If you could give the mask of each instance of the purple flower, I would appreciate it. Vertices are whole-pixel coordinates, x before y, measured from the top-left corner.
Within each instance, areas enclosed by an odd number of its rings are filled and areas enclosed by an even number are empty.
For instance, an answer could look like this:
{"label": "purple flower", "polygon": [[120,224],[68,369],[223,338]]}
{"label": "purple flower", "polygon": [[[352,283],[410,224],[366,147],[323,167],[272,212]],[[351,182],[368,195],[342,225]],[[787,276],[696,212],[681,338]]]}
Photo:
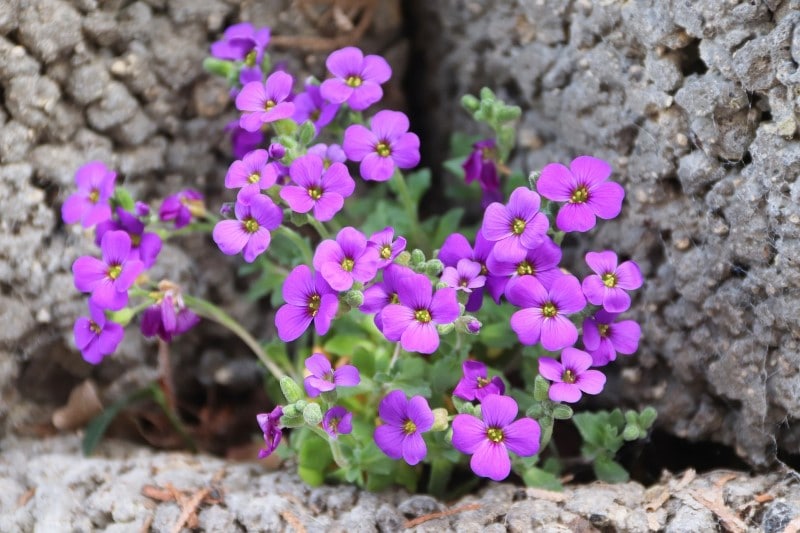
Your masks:
{"label": "purple flower", "polygon": [[548,221],[546,216],[539,212],[540,198],[538,194],[524,187],[519,187],[513,191],[507,205],[496,202],[488,206],[485,212],[481,231],[486,239],[495,243],[493,252],[498,260],[512,262],[521,261],[526,255],[528,250],[535,248],[543,241],[548,229]]}
{"label": "purple flower", "polygon": [[537,182],[537,190],[543,196],[556,202],[566,202],[559,211],[556,220],[557,227],[562,231],[587,231],[595,226],[596,218],[613,219],[619,214],[624,194],[622,186],[614,182],[607,182],[612,170],[610,165],[603,160],[588,156],[580,156],[572,161],[568,170],[563,164],[553,163],[544,167]]}
{"label": "purple flower", "polygon": [[427,455],[427,448],[421,434],[430,430],[434,422],[434,415],[423,396],[415,396],[408,400],[402,390],[394,390],[385,396],[379,406],[379,415],[384,423],[376,428],[374,438],[376,445],[389,457],[393,459],[402,459],[412,466],[418,464]]}
{"label": "purple flower", "polygon": [[638,265],[632,261],[626,261],[618,265],[617,255],[611,251],[602,252],[588,252],[585,257],[586,262],[595,273],[585,278],[582,284],[583,291],[588,301],[594,305],[602,305],[605,310],[612,313],[620,313],[625,311],[630,307],[631,301],[630,297],[625,290],[635,290],[642,286],[643,279]]}
{"label": "purple flower", "polygon": [[191,220],[192,216],[199,216],[205,212],[203,204],[203,196],[200,192],[193,189],[186,189],[164,199],[159,211],[159,217],[161,221],[167,221],[174,220],[175,229],[178,229],[188,225]]}
{"label": "purple flower", "polygon": [[398,292],[398,281],[403,277],[416,274],[411,269],[397,264],[389,264],[383,271],[383,281],[372,285],[364,291],[363,302],[359,309],[362,313],[369,314],[375,313],[374,322],[376,326],[379,330],[383,331],[382,311],[387,306],[391,304],[397,304],[399,301]]}
{"label": "purple flower", "polygon": [[282,159],[286,154],[286,149],[280,142],[274,142],[269,145],[268,150],[268,154],[270,158],[275,159]]}
{"label": "purple flower", "polygon": [[76,173],[75,180],[78,187],[78,191],[70,195],[62,206],[62,220],[68,224],[73,224],[79,221],[83,227],[88,228],[111,218],[111,209],[109,205],[109,199],[113,196],[114,192],[116,173],[108,169],[101,161],[92,161],[80,167]]}
{"label": "purple flower", "polygon": [[99,364],[105,356],[112,354],[124,337],[124,328],[120,324],[107,320],[104,312],[101,308],[89,301],[90,318],[84,317],[79,317],[73,327],[74,340],[84,359],[91,364]]}
{"label": "purple flower", "polygon": [[505,479],[510,473],[511,463],[508,455],[509,451],[523,457],[535,455],[539,451],[540,427],[536,421],[530,418],[524,418],[514,421],[518,412],[518,406],[513,398],[496,394],[486,396],[481,403],[482,420],[470,414],[459,414],[454,418],[452,444],[460,452],[473,455],[469,464],[476,475],[498,481]]}
{"label": "purple flower", "polygon": [[257,415],[257,421],[259,426],[262,431],[265,442],[265,448],[259,450],[258,457],[262,459],[270,455],[278,446],[282,437],[280,419],[283,415],[283,410],[282,406],[276,406],[270,414],[262,413]]}
{"label": "purple flower", "polygon": [[210,50],[213,57],[220,59],[236,61],[243,61],[250,66],[261,64],[264,51],[270,40],[270,29],[266,27],[256,30],[252,24],[246,22],[230,26],[225,30],[223,39],[212,43]]}
{"label": "purple flower", "polygon": [[252,262],[269,247],[271,240],[270,231],[280,226],[283,216],[282,210],[268,197],[259,193],[250,195],[241,193],[247,190],[243,188],[237,198],[234,210],[237,220],[222,220],[215,225],[212,235],[215,242],[223,253],[227,255],[233,255],[243,252],[243,258],[248,262]]}
{"label": "purple flower", "polygon": [[508,288],[507,297],[512,304],[523,308],[513,314],[510,321],[512,329],[516,332],[521,343],[531,346],[540,340],[544,348],[550,351],[558,350],[574,344],[577,339],[576,327],[566,315],[581,311],[586,303],[578,279],[570,275],[565,275],[555,281],[548,290],[541,283],[531,276],[522,277]]}
{"label": "purple flower", "polygon": [[106,231],[123,230],[130,236],[131,244],[130,259],[141,260],[146,270],[153,266],[162,247],[162,241],[156,233],[145,232],[145,224],[136,216],[117,206],[116,212],[118,221],[108,220],[97,225],[95,232],[95,241],[99,246]]}
{"label": "purple flower", "polygon": [[282,71],[276,71],[269,76],[264,84],[258,81],[247,83],[236,97],[235,103],[237,109],[243,112],[240,121],[240,126],[244,129],[251,132],[261,129],[262,125],[283,119],[290,118],[294,113],[295,107],[294,103],[287,100],[291,93],[293,81],[292,76]]}
{"label": "purple flower", "polygon": [[588,317],[584,320],[582,329],[583,333],[583,343],[586,350],[592,357],[592,366],[603,366],[616,359],[617,352],[627,355],[633,354],[637,350],[641,332],[641,328],[637,322],[630,320],[614,322],[618,315],[601,309],[592,317]]}
{"label": "purple flower", "polygon": [[316,219],[322,221],[331,220],[342,208],[344,204],[344,199],[352,194],[356,185],[343,163],[332,163],[329,168],[325,169],[321,158],[311,154],[296,158],[288,169],[292,180],[297,185],[288,185],[283,187],[280,192],[280,196],[290,207],[294,212],[305,213],[312,211]]}
{"label": "purple flower", "polygon": [[441,281],[448,286],[467,293],[471,293],[475,289],[483,287],[486,281],[486,276],[480,274],[482,269],[481,264],[465,258],[460,260],[455,267],[449,266],[445,268],[441,276]]}
{"label": "purple flower", "polygon": [[549,238],[545,236],[543,240],[536,248],[529,250],[524,258],[518,261],[500,261],[492,253],[487,260],[487,267],[497,281],[488,287],[497,304],[510,284],[516,282],[521,276],[534,276],[545,288],[549,288],[556,279],[560,278],[563,274],[558,267],[562,254],[560,247]]}
{"label": "purple flower", "polygon": [[345,47],[330,54],[326,60],[327,69],[336,77],[324,81],[320,86],[321,96],[333,103],[338,104],[346,102],[353,110],[360,111],[379,101],[383,95],[381,84],[387,82],[391,76],[392,72],[390,67],[384,58],[376,55],[370,55],[364,56],[360,49],[353,47]]}
{"label": "purple flower", "polygon": [[321,273],[323,277],[334,290],[341,291],[349,290],[356,281],[364,283],[371,281],[375,277],[378,267],[379,256],[377,249],[367,246],[367,238],[353,227],[345,227],[336,235],[336,240],[326,239],[319,244],[314,254],[313,263],[314,268]]}
{"label": "purple flower", "polygon": [[416,134],[408,132],[409,124],[407,116],[400,112],[384,110],[377,113],[371,120],[371,130],[359,124],[349,126],[344,135],[343,148],[349,159],[360,163],[360,172],[363,180],[384,181],[391,179],[396,167],[405,169],[415,167],[420,161],[419,139]]}
{"label": "purple flower", "polygon": [[607,379],[602,372],[589,369],[592,364],[592,358],[588,353],[568,346],[561,352],[561,362],[549,357],[539,357],[539,373],[545,378],[553,382],[549,389],[549,396],[552,401],[573,403],[579,401],[583,393],[595,395],[601,392]]}
{"label": "purple flower", "polygon": [[[495,277],[487,268],[487,262],[494,247],[494,243],[485,239],[480,231],[476,236],[474,251],[467,238],[458,233],[452,234],[446,238],[437,256],[445,266],[455,267],[460,260],[465,258],[481,264],[481,275],[487,276],[486,287],[493,293],[493,286],[500,281],[505,287],[505,281]],[[482,306],[484,288],[478,288],[471,293],[466,305],[466,310],[472,312],[477,311]]]}
{"label": "purple flower", "polygon": [[329,329],[332,321],[338,309],[338,298],[336,293],[322,277],[319,273],[313,274],[307,265],[299,265],[293,269],[284,282],[282,289],[282,294],[286,303],[276,312],[275,321],[279,338],[285,342],[293,341],[301,336],[313,320],[317,334],[324,335]]}
{"label": "purple flower", "polygon": [[293,100],[295,107],[295,111],[292,119],[299,124],[311,119],[315,127],[317,134],[334,119],[340,107],[339,103],[334,104],[329,102],[321,96],[320,87],[310,83],[306,83],[305,87],[305,91],[297,95]]}
{"label": "purple flower", "polygon": [[430,354],[436,351],[440,342],[437,324],[451,324],[460,315],[460,311],[455,290],[451,288],[445,288],[432,292],[433,288],[428,278],[421,274],[414,274],[397,279],[397,292],[399,303],[387,305],[382,312],[383,332],[389,341],[400,341],[402,348],[408,351],[415,351],[425,354]]}
{"label": "purple flower", "polygon": [[229,168],[225,178],[225,187],[231,189],[248,187],[257,192],[262,190],[267,189],[275,184],[277,179],[277,173],[273,165],[269,164],[269,155],[267,151],[263,149],[257,149],[247,154],[240,160],[234,161]]}
{"label": "purple flower", "polygon": [[340,145],[336,144],[327,145],[323,143],[319,143],[308,148],[307,153],[319,156],[322,159],[324,168],[329,168],[331,164],[336,162],[343,163],[347,162],[347,157]]}
{"label": "purple flower", "polygon": [[342,365],[334,371],[331,366],[330,361],[323,355],[319,353],[315,353],[305,360],[306,369],[312,374],[305,378],[304,383],[307,394],[313,398],[319,396],[320,393],[332,391],[337,387],[351,387],[360,384],[360,375],[358,369],[352,365]]}
{"label": "purple flower", "polygon": [[465,173],[465,182],[468,184],[476,180],[478,180],[483,192],[482,205],[484,208],[493,202],[499,202],[503,199],[497,170],[496,155],[496,142],[492,139],[487,139],[473,144],[473,150],[465,161],[462,166]]}
{"label": "purple flower", "polygon": [[242,159],[248,153],[258,148],[264,142],[264,134],[260,129],[256,131],[252,132],[242,129],[239,125],[238,119],[228,123],[225,127],[225,131],[231,131],[231,142],[232,152],[235,158]]}
{"label": "purple flower", "polygon": [[137,217],[146,217],[150,215],[150,207],[146,203],[139,201],[135,201],[134,212]]}
{"label": "purple flower", "polygon": [[453,395],[465,400],[472,401],[476,399],[481,402],[486,396],[493,394],[503,395],[505,391],[505,386],[501,378],[497,375],[489,380],[486,365],[480,361],[468,360],[462,364],[463,376],[454,389]]}
{"label": "purple flower", "polygon": [[348,411],[343,407],[339,406],[334,406],[325,413],[322,423],[322,427],[333,439],[337,439],[339,434],[350,434],[352,431],[352,413]]}
{"label": "purple flower", "polygon": [[134,283],[139,274],[145,269],[142,261],[130,259],[131,239],[125,231],[106,231],[101,241],[102,260],[88,256],[79,257],[73,264],[72,268],[75,287],[82,292],[92,292],[91,302],[103,309],[118,310],[123,308],[128,302],[128,290]]}
{"label": "purple flower", "polygon": [[149,338],[157,335],[166,342],[170,342],[174,336],[184,333],[199,323],[200,318],[184,304],[180,294],[173,290],[167,290],[160,294],[157,301],[143,312],[140,326],[142,334]]}
{"label": "purple flower", "polygon": [[379,268],[384,268],[391,264],[394,260],[406,247],[406,239],[399,235],[396,240],[393,240],[394,236],[394,228],[389,226],[371,235],[368,242],[368,246],[375,248],[379,254]]}

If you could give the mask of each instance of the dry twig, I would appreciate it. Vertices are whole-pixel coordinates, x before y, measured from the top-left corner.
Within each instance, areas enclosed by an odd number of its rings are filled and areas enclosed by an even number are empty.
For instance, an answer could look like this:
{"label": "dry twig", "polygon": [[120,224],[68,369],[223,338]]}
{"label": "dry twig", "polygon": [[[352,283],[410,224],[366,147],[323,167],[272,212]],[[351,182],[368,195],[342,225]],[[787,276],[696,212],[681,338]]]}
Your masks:
{"label": "dry twig", "polygon": [[449,516],[463,512],[480,509],[481,504],[473,503],[454,508],[441,512],[432,513],[427,515],[424,515],[412,520],[406,521],[403,527],[407,529],[414,527],[428,521]]}

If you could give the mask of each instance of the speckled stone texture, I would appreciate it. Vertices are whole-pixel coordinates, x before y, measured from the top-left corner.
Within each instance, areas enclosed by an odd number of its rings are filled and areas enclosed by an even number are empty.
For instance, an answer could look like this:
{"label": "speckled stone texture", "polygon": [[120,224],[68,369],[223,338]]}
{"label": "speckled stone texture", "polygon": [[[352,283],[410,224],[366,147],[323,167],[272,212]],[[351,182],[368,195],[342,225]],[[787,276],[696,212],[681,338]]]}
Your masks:
{"label": "speckled stone texture", "polygon": [[553,161],[568,163],[575,155],[590,154],[609,160],[628,193],[621,218],[589,234],[581,243],[595,250],[610,247],[639,262],[647,281],[631,312],[644,325],[640,352],[607,387],[628,403],[657,406],[660,427],[688,439],[712,439],[729,445],[754,466],[774,462],[777,447],[796,455],[800,449],[800,321],[800,179],[800,144],[796,139],[800,96],[800,2],[793,0],[503,1],[449,0],[417,3],[423,46],[414,53],[423,66],[425,86],[420,97],[435,109],[426,128],[439,149],[446,149],[449,132],[458,127],[478,132],[458,105],[458,96],[490,85],[504,98],[523,107],[520,144],[514,159],[531,171]]}

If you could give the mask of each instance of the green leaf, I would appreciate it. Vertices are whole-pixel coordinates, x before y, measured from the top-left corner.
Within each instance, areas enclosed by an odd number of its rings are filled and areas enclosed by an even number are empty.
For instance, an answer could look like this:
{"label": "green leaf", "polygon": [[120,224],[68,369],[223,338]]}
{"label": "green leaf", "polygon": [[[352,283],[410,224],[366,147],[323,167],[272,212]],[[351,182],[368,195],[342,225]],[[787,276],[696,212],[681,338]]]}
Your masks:
{"label": "green leaf", "polygon": [[94,450],[99,443],[108,428],[110,424],[122,410],[140,399],[150,396],[152,397],[154,386],[153,385],[137,390],[119,399],[106,408],[87,425],[82,442],[82,451],[85,456],[91,455]]}
{"label": "green leaf", "polygon": [[622,435],[624,440],[628,441],[632,441],[644,436],[646,436],[646,432],[642,432],[638,426],[634,424],[629,424],[625,426]]}
{"label": "green leaf", "polygon": [[601,456],[596,458],[593,467],[594,472],[597,478],[608,483],[621,483],[629,480],[629,474],[619,463],[607,457]]}
{"label": "green leaf", "polygon": [[465,172],[463,168],[465,157],[455,157],[444,161],[442,164],[445,170],[449,171],[451,173],[460,180],[463,180],[465,176]]}
{"label": "green leaf", "polygon": [[310,486],[314,487],[322,485],[324,481],[324,475],[321,471],[306,467],[302,466],[298,466],[298,474],[301,479]]}
{"label": "green leaf", "polygon": [[135,208],[135,203],[129,192],[125,188],[121,187],[116,187],[114,199],[123,209],[129,212],[133,212]]}
{"label": "green leaf", "polygon": [[342,356],[349,356],[353,354],[356,348],[363,348],[369,350],[374,350],[375,346],[370,340],[361,336],[345,334],[337,334],[331,338],[324,344],[323,349],[327,352]]}
{"label": "green leaf", "polygon": [[449,210],[440,216],[433,240],[434,243],[442,243],[448,236],[457,231],[460,222],[465,212],[464,208],[458,207]]}
{"label": "green leaf", "polygon": [[540,488],[548,490],[561,491],[563,487],[557,477],[553,474],[547,471],[537,467],[532,467],[522,472],[522,477],[523,481],[527,486]]}
{"label": "green leaf", "polygon": [[537,375],[534,382],[534,390],[533,395],[535,400],[541,402],[547,400],[549,396],[549,391],[550,385],[548,381],[543,377],[541,375]]}
{"label": "green leaf", "polygon": [[331,464],[333,460],[331,451],[328,443],[315,435],[313,435],[302,442],[298,456],[300,466],[322,472]]}
{"label": "green leaf", "polygon": [[316,135],[316,129],[314,125],[311,121],[305,121],[300,127],[298,133],[298,139],[301,145],[308,146],[312,141]]}
{"label": "green leaf", "polygon": [[[415,172],[408,174],[405,178],[406,183],[409,190],[409,194],[414,204],[419,204],[420,199],[430,187],[431,183],[431,173],[429,168],[423,168]],[[390,180],[387,182],[394,193],[399,194],[397,187],[396,180]]]}
{"label": "green leaf", "polygon": [[[226,78],[230,76],[232,72],[236,70],[236,66],[232,62],[210,57],[204,59],[202,66],[205,71],[212,74]],[[269,72],[268,70],[263,72]]]}
{"label": "green leaf", "polygon": [[651,428],[655,421],[657,417],[657,412],[655,408],[648,406],[640,413],[639,418],[639,425],[642,429],[647,430]]}
{"label": "green leaf", "polygon": [[572,408],[568,405],[564,404],[557,404],[553,409],[553,418],[560,420],[567,420],[573,416],[573,412]]}

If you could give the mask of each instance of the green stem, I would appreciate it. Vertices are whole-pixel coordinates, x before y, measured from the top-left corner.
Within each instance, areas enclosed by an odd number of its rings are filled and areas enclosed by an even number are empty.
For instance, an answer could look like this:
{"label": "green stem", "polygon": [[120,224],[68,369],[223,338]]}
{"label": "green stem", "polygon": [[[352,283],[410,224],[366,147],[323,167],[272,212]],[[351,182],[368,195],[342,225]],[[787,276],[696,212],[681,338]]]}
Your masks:
{"label": "green stem", "polygon": [[263,349],[258,341],[236,321],[221,309],[208,301],[185,294],[183,294],[184,302],[199,315],[203,317],[218,323],[228,329],[242,340],[255,354],[277,381],[286,374],[286,373],[276,365]]}
{"label": "green stem", "polygon": [[391,372],[398,358],[401,349],[401,345],[400,342],[397,342],[389,364],[388,372]]}
{"label": "green stem", "polygon": [[393,178],[399,196],[411,225],[411,234],[416,244],[420,246],[425,242],[425,238],[419,223],[418,216],[418,209],[411,196],[409,189],[402,173],[396,168]]}
{"label": "green stem", "polygon": [[308,217],[309,224],[314,228],[322,239],[330,239],[330,233],[323,223],[315,218],[309,214]]}
{"label": "green stem", "polygon": [[547,417],[546,419],[540,420],[541,434],[540,450],[548,446],[548,445],[551,440],[554,427],[554,419],[551,417]]}
{"label": "green stem", "polygon": [[215,222],[201,222],[195,222],[176,230],[171,230],[160,228],[154,230],[164,241],[173,238],[198,232],[203,233],[211,233],[215,226]]}
{"label": "green stem", "polygon": [[170,406],[164,391],[156,383],[151,387],[152,393],[152,397],[164,412],[171,424],[181,437],[192,452],[196,452],[197,450],[196,444],[186,430],[182,422],[178,417],[174,410]]}
{"label": "green stem", "polygon": [[454,466],[453,463],[445,459],[437,458],[432,461],[431,466],[431,470],[427,488],[429,493],[436,497],[444,497],[447,493],[447,486],[450,480],[451,474]]}
{"label": "green stem", "polygon": [[282,234],[294,243],[303,256],[304,263],[310,265],[313,263],[313,253],[310,246],[301,235],[297,233],[293,230],[283,225],[278,227],[275,231]]}
{"label": "green stem", "polygon": [[337,439],[332,439],[328,433],[318,426],[306,426],[319,436],[329,442],[330,447],[332,454],[334,460],[339,467],[344,469],[349,467],[349,461],[345,458]]}

